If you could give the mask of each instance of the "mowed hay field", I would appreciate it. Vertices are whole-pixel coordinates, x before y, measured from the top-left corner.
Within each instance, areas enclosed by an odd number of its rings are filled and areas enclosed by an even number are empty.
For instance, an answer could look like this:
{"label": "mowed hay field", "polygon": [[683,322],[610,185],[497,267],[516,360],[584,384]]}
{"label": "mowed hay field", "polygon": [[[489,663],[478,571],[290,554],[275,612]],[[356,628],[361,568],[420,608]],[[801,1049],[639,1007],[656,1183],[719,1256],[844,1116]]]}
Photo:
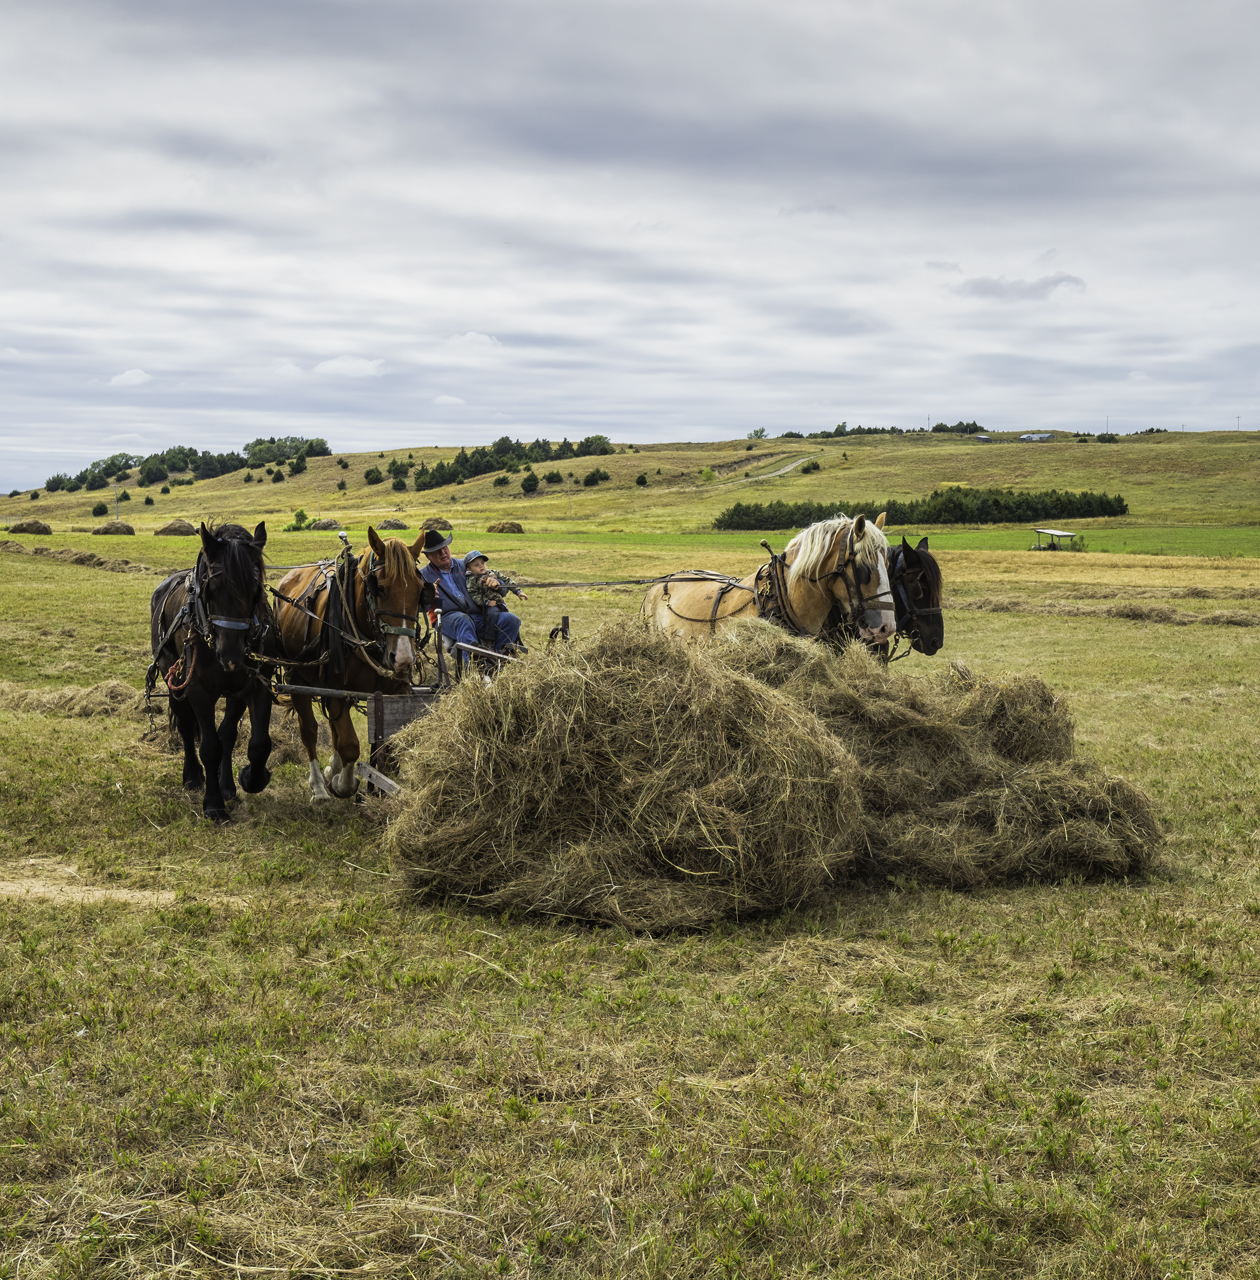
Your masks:
{"label": "mowed hay field", "polygon": [[[276,725],[282,764],[267,792],[244,799],[228,828],[211,828],[179,785],[179,762],[113,680],[139,690],[147,660],[148,598],[158,576],[0,552],[0,1056],[0,1274],[762,1276],[1242,1276],[1259,1274],[1260,1096],[1260,825],[1254,727],[1260,717],[1260,559],[1234,558],[1228,545],[1215,556],[1032,555],[1025,551],[941,550],[947,601],[943,654],[897,664],[897,678],[914,678],[958,660],[986,678],[1041,676],[1072,710],[1077,754],[1148,794],[1166,834],[1153,874],[1136,881],[1009,883],[966,894],[902,879],[858,878],[786,912],[697,931],[639,932],[408,899],[383,851],[388,804],[310,806],[291,727]],[[759,535],[628,537],[485,538],[482,526],[460,533],[527,578],[642,576],[687,564],[751,569]],[[635,588],[537,590],[521,608],[531,642],[564,613],[583,635],[638,606]],[[187,539],[98,539],[63,532],[16,542],[140,559],[155,569],[187,562]],[[277,564],[332,550],[332,535],[275,535],[269,548]]]}

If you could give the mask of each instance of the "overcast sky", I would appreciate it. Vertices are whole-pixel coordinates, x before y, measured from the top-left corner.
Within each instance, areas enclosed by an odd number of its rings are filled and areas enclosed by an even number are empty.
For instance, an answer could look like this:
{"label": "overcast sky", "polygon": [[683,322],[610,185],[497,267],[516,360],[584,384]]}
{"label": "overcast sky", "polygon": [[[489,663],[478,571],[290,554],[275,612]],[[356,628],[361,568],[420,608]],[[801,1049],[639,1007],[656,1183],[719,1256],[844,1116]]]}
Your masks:
{"label": "overcast sky", "polygon": [[987,427],[1116,429],[1257,427],[1258,14],[1255,4],[1004,0],[752,1],[360,0],[345,3],[200,0],[9,1],[0,28],[0,484],[25,488],[118,450],[142,453],[181,442],[224,451],[262,434],[324,435],[336,450],[604,433],[624,441],[731,438],[751,431],[977,420]]}

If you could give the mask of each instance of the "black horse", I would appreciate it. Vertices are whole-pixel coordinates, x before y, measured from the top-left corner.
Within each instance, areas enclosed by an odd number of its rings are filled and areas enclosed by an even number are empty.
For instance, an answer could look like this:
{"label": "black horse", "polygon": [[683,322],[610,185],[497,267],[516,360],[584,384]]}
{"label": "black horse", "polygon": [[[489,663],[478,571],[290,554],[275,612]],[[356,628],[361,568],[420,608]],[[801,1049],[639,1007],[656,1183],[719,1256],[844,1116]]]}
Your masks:
{"label": "black horse", "polygon": [[[274,648],[272,616],[264,591],[263,549],[266,542],[265,522],[252,532],[231,523],[209,530],[203,522],[200,529],[202,548],[194,568],[168,577],[153,593],[151,608],[153,662],[148,670],[147,687],[151,692],[159,674],[168,686],[170,717],[184,743],[183,785],[192,791],[204,785],[203,813],[215,823],[228,822],[226,804],[237,797],[231,761],[239,723],[247,707],[252,721],[247,764],[238,775],[245,792],[259,792],[269,783],[271,688],[272,665],[259,657]],[[219,698],[226,699],[223,719],[216,732],[215,711]]]}
{"label": "black horse", "polygon": [[[928,656],[936,654],[943,645],[942,580],[939,565],[929,550],[926,536],[912,549],[903,536],[900,547],[889,547],[888,568],[895,609],[898,641],[903,637],[909,640],[912,649]],[[859,638],[854,630],[848,626],[844,613],[837,606],[832,609],[818,637],[837,649]],[[885,662],[889,660],[889,645],[872,646]]]}
{"label": "black horse", "polygon": [[916,547],[911,548],[903,536],[900,547],[890,548],[889,575],[894,597],[898,636],[907,636],[913,649],[928,656],[936,654],[943,644],[942,581],[939,565],[928,549],[928,538],[922,538]]}

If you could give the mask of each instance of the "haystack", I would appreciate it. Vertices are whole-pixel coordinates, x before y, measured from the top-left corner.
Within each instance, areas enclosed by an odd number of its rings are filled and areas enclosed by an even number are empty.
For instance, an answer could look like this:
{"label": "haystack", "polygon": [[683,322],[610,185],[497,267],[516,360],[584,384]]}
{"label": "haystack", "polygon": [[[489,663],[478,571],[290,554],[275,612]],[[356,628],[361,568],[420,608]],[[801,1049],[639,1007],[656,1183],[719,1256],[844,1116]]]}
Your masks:
{"label": "haystack", "polygon": [[422,531],[438,530],[439,531],[449,531],[454,528],[450,521],[440,517],[431,517],[423,522],[421,526]]}
{"label": "haystack", "polygon": [[333,517],[327,517],[315,521],[309,524],[307,528],[312,531],[328,531],[340,529],[344,526],[341,521]]}
{"label": "haystack", "polygon": [[34,518],[19,521],[11,525],[9,531],[16,534],[40,535],[44,536],[51,535],[52,530],[48,524]]}
{"label": "haystack", "polygon": [[898,876],[964,888],[1014,878],[1136,873],[1147,867],[1161,837],[1147,799],[1130,784],[1073,760],[1071,714],[1044,683],[1029,675],[979,678],[958,664],[918,678],[880,667],[860,648],[838,655],[758,622],[730,629],[712,645],[687,647],[629,624],[606,627],[584,646],[515,664],[490,686],[470,681],[396,739],[405,790],[385,838],[413,890],[457,895],[498,911],[509,907],[651,929],[684,926],[796,905],[853,875]]}
{"label": "haystack", "polygon": [[578,652],[542,656],[510,668],[491,686],[468,680],[436,712],[395,739],[407,793],[386,837],[416,888],[433,886],[499,909],[510,906],[647,928],[699,924],[801,901],[850,872],[861,840],[860,768],[840,742],[824,732],[810,712],[755,680],[719,668],[708,651],[635,630],[608,627]]}
{"label": "haystack", "polygon": [[134,536],[135,530],[130,524],[116,520],[112,520],[92,530],[94,535],[127,535]]}
{"label": "haystack", "polygon": [[407,530],[410,526],[404,521],[393,517],[379,521],[376,525],[377,531],[392,531]]}
{"label": "haystack", "polygon": [[491,525],[487,527],[487,533],[506,534],[524,534],[524,529],[518,522],[512,521],[503,521]]}
{"label": "haystack", "polygon": [[198,532],[198,527],[184,518],[175,518],[154,531],[154,536],[196,536]]}

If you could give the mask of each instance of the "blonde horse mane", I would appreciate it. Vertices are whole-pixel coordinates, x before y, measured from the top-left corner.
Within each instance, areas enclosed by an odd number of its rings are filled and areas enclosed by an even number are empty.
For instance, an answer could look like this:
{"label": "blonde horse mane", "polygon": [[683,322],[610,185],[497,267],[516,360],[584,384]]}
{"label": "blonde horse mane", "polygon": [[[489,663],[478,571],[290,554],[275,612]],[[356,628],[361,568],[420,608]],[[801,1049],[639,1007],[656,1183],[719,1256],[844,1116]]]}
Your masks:
{"label": "blonde horse mane", "polygon": [[[816,577],[828,555],[834,550],[839,539],[846,536],[855,519],[841,514],[836,517],[810,525],[792,539],[785,550],[785,558],[796,551],[790,565],[788,580],[789,589],[800,577],[809,578]],[[866,519],[865,535],[856,548],[856,563],[874,570],[884,562],[888,546],[886,537],[873,520]]]}
{"label": "blonde horse mane", "polygon": [[414,576],[416,572],[412,548],[400,539],[395,537],[381,538],[384,554],[380,559],[380,581],[387,587],[392,587],[401,582],[405,582],[409,576]]}

